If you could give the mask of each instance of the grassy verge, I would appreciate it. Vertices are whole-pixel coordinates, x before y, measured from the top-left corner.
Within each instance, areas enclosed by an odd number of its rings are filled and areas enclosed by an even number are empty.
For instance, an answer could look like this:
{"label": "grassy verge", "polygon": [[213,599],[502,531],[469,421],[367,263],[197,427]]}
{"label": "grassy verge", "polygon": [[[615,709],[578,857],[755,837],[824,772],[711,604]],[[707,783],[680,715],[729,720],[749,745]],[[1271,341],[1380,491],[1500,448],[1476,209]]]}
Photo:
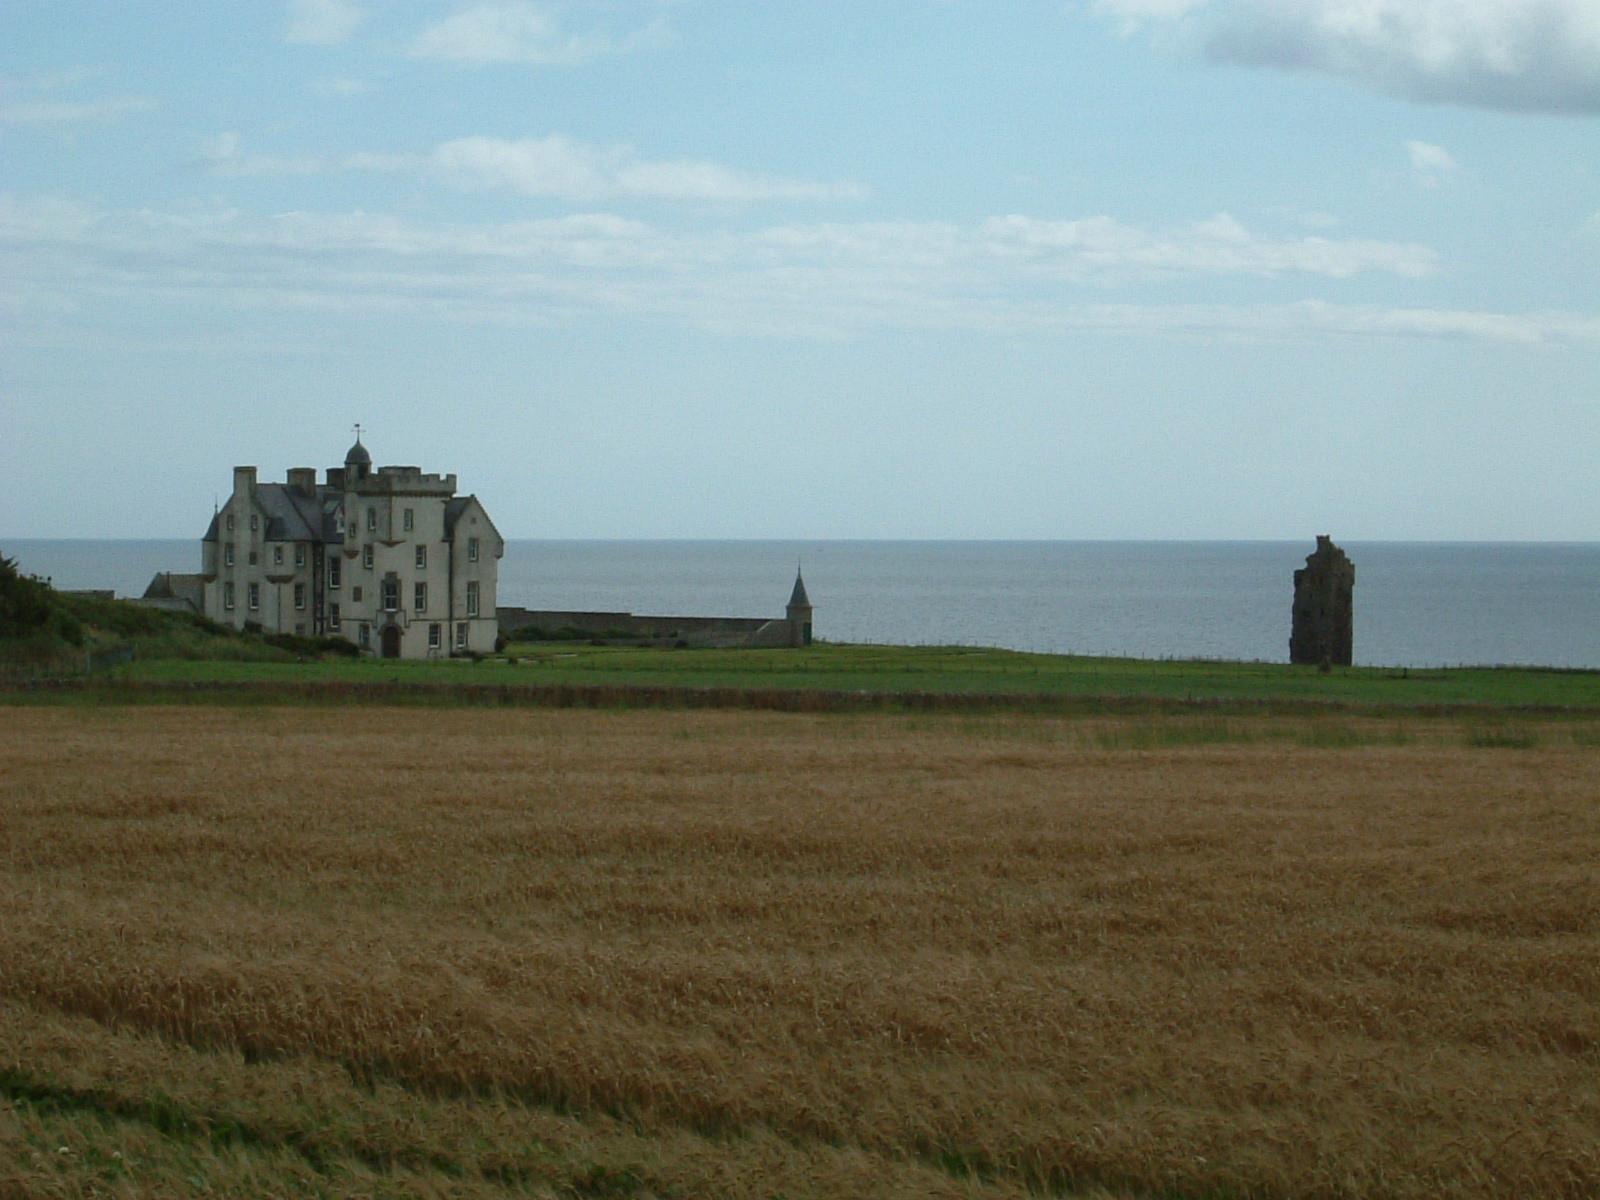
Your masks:
{"label": "grassy verge", "polygon": [[1284,664],[1205,661],[1162,661],[1048,655],[962,648],[820,645],[802,650],[722,651],[633,650],[608,647],[511,647],[506,655],[484,660],[255,662],[161,659],[137,661],[115,671],[118,681],[180,683],[473,685],[552,688],[795,690],[816,692],[1060,698],[1135,698],[1170,701],[1306,702],[1388,707],[1470,706],[1600,708],[1600,671],[1505,668],[1424,669],[1338,668],[1328,673]]}

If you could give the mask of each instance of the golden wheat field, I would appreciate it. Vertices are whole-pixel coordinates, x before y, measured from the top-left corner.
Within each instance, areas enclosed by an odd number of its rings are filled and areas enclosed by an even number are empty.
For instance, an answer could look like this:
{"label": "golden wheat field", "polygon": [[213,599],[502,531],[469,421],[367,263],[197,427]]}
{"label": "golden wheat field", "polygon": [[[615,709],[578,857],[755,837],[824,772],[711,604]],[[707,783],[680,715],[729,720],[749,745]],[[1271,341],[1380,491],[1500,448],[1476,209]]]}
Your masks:
{"label": "golden wheat field", "polygon": [[1589,1197],[1600,1195],[1600,755],[1593,725],[1550,723],[1492,737],[1456,721],[1106,719],[260,707],[0,708],[0,1197],[322,1196],[947,1197]]}

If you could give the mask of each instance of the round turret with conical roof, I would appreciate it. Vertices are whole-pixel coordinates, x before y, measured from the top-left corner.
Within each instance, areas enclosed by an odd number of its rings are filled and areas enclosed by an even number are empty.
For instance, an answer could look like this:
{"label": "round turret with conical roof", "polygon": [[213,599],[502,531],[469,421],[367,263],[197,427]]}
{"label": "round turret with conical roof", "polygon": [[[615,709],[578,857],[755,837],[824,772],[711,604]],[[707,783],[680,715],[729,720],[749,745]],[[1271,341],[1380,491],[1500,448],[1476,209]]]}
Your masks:
{"label": "round turret with conical roof", "polygon": [[358,432],[356,440],[345,456],[345,478],[346,482],[367,478],[371,474],[372,457],[362,443]]}

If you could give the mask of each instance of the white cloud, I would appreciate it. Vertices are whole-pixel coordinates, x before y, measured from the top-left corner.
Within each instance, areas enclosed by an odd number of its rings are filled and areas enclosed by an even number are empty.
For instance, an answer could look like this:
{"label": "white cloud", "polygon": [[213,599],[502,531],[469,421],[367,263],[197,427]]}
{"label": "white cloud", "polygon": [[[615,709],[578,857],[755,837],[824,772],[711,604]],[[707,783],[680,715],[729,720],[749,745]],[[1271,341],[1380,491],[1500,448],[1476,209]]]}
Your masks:
{"label": "white cloud", "polygon": [[1514,314],[1478,311],[1337,304],[1314,300],[1288,304],[1250,307],[1218,305],[1094,306],[1076,310],[1067,323],[1077,327],[1247,339],[1326,338],[1436,338],[1531,345],[1558,343],[1600,343],[1600,318],[1565,312]]}
{"label": "white cloud", "polygon": [[1406,143],[1414,180],[1420,187],[1435,188],[1456,172],[1457,164],[1452,156],[1441,147],[1421,141],[1413,140]]}
{"label": "white cloud", "polygon": [[581,201],[618,198],[719,203],[840,201],[865,198],[867,190],[853,183],[824,184],[751,174],[718,164],[691,160],[650,161],[639,158],[630,146],[600,146],[555,135],[540,139],[511,140],[476,135],[443,143],[426,155],[359,151],[334,161],[313,155],[282,157],[249,153],[237,131],[228,131],[204,141],[197,165],[224,176],[306,175],[335,169],[380,172],[416,171],[461,190],[510,192],[515,195]]}
{"label": "white cloud", "polygon": [[251,215],[234,209],[120,212],[70,203],[0,198],[0,258],[7,262],[9,302],[19,311],[60,314],[100,303],[133,313],[159,301],[226,307],[312,308],[363,314],[410,313],[463,322],[540,323],[619,316],[665,325],[795,337],[837,337],[882,328],[1021,332],[1078,329],[1154,332],[1187,337],[1315,338],[1440,337],[1525,343],[1600,342],[1600,317],[1569,313],[1516,314],[1307,302],[1217,305],[1113,302],[1119,288],[1137,295],[1140,283],[1168,278],[1290,276],[1309,282],[1359,273],[1407,277],[1432,268],[1432,254],[1421,248],[1374,242],[1261,238],[1225,215],[1170,231],[1151,231],[1103,217],[1063,222],[1012,216],[972,224],[901,222],[799,224],[744,231],[677,232],[603,212],[505,223],[437,224],[377,213]]}
{"label": "white cloud", "polygon": [[619,38],[602,31],[567,33],[553,8],[523,0],[485,0],[450,16],[422,32],[410,45],[411,57],[459,62],[476,65],[512,63],[543,65],[580,61],[633,50],[663,39],[666,27],[660,20]]}
{"label": "white cloud", "polygon": [[314,94],[325,96],[348,97],[364,94],[372,89],[367,81],[345,77],[332,77],[315,80],[308,86]]}
{"label": "white cloud", "polygon": [[1095,7],[1097,11],[1132,21],[1160,19],[1177,19],[1204,5],[1209,0],[1096,0]]}
{"label": "white cloud", "polygon": [[1276,239],[1257,237],[1225,212],[1181,230],[1161,232],[1124,224],[1104,216],[1068,221],[1045,221],[1017,216],[990,219],[980,227],[995,253],[1023,258],[1032,265],[1068,279],[1082,279],[1106,272],[1158,275],[1190,274],[1272,276],[1310,274],[1343,279],[1374,270],[1412,279],[1437,273],[1437,255],[1427,247],[1359,239],[1300,238]]}
{"label": "white cloud", "polygon": [[366,13],[361,7],[346,0],[290,0],[288,11],[287,42],[298,44],[333,46],[345,43],[366,17]]}
{"label": "white cloud", "polygon": [[818,184],[748,174],[714,163],[691,161],[650,161],[639,159],[629,146],[602,147],[556,135],[540,139],[509,140],[482,136],[469,137],[441,144],[429,155],[428,166],[439,179],[466,190],[504,191],[529,197],[547,196],[579,201],[619,197],[722,202],[778,201],[820,201],[862,198],[865,190],[852,184]]}
{"label": "white cloud", "polygon": [[1118,17],[1126,30],[1164,21],[1182,26],[1212,61],[1322,72],[1347,78],[1377,90],[1425,102],[1444,102],[1512,111],[1600,112],[1600,4],[1593,0],[1097,0],[1096,11]]}
{"label": "white cloud", "polygon": [[78,67],[67,70],[34,75],[26,78],[0,77],[0,127],[17,126],[57,127],[89,122],[113,121],[131,113],[150,111],[159,106],[154,99],[146,96],[128,95],[81,99],[63,95],[102,75],[102,70],[86,67]]}
{"label": "white cloud", "polygon": [[56,126],[86,122],[111,121],[131,113],[150,111],[158,107],[155,99],[139,96],[118,96],[82,101],[40,98],[0,102],[0,126]]}
{"label": "white cloud", "polygon": [[246,153],[241,135],[234,131],[228,131],[202,142],[200,165],[214,174],[231,177],[305,175],[315,174],[325,169],[325,163],[313,156],[276,157]]}
{"label": "white cloud", "polygon": [[357,152],[346,157],[342,164],[346,169],[355,170],[390,172],[417,169],[424,161],[416,155],[375,152]]}

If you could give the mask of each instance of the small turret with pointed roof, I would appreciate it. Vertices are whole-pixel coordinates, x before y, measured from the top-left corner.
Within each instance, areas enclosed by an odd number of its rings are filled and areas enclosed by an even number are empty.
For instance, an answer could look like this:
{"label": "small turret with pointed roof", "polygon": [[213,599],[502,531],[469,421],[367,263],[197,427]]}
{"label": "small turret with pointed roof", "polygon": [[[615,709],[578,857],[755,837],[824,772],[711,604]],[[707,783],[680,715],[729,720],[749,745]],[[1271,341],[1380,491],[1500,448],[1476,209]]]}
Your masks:
{"label": "small turret with pointed roof", "polygon": [[787,606],[786,615],[791,631],[791,645],[798,648],[812,644],[812,629],[813,609],[806,590],[801,572],[797,567],[796,580]]}

